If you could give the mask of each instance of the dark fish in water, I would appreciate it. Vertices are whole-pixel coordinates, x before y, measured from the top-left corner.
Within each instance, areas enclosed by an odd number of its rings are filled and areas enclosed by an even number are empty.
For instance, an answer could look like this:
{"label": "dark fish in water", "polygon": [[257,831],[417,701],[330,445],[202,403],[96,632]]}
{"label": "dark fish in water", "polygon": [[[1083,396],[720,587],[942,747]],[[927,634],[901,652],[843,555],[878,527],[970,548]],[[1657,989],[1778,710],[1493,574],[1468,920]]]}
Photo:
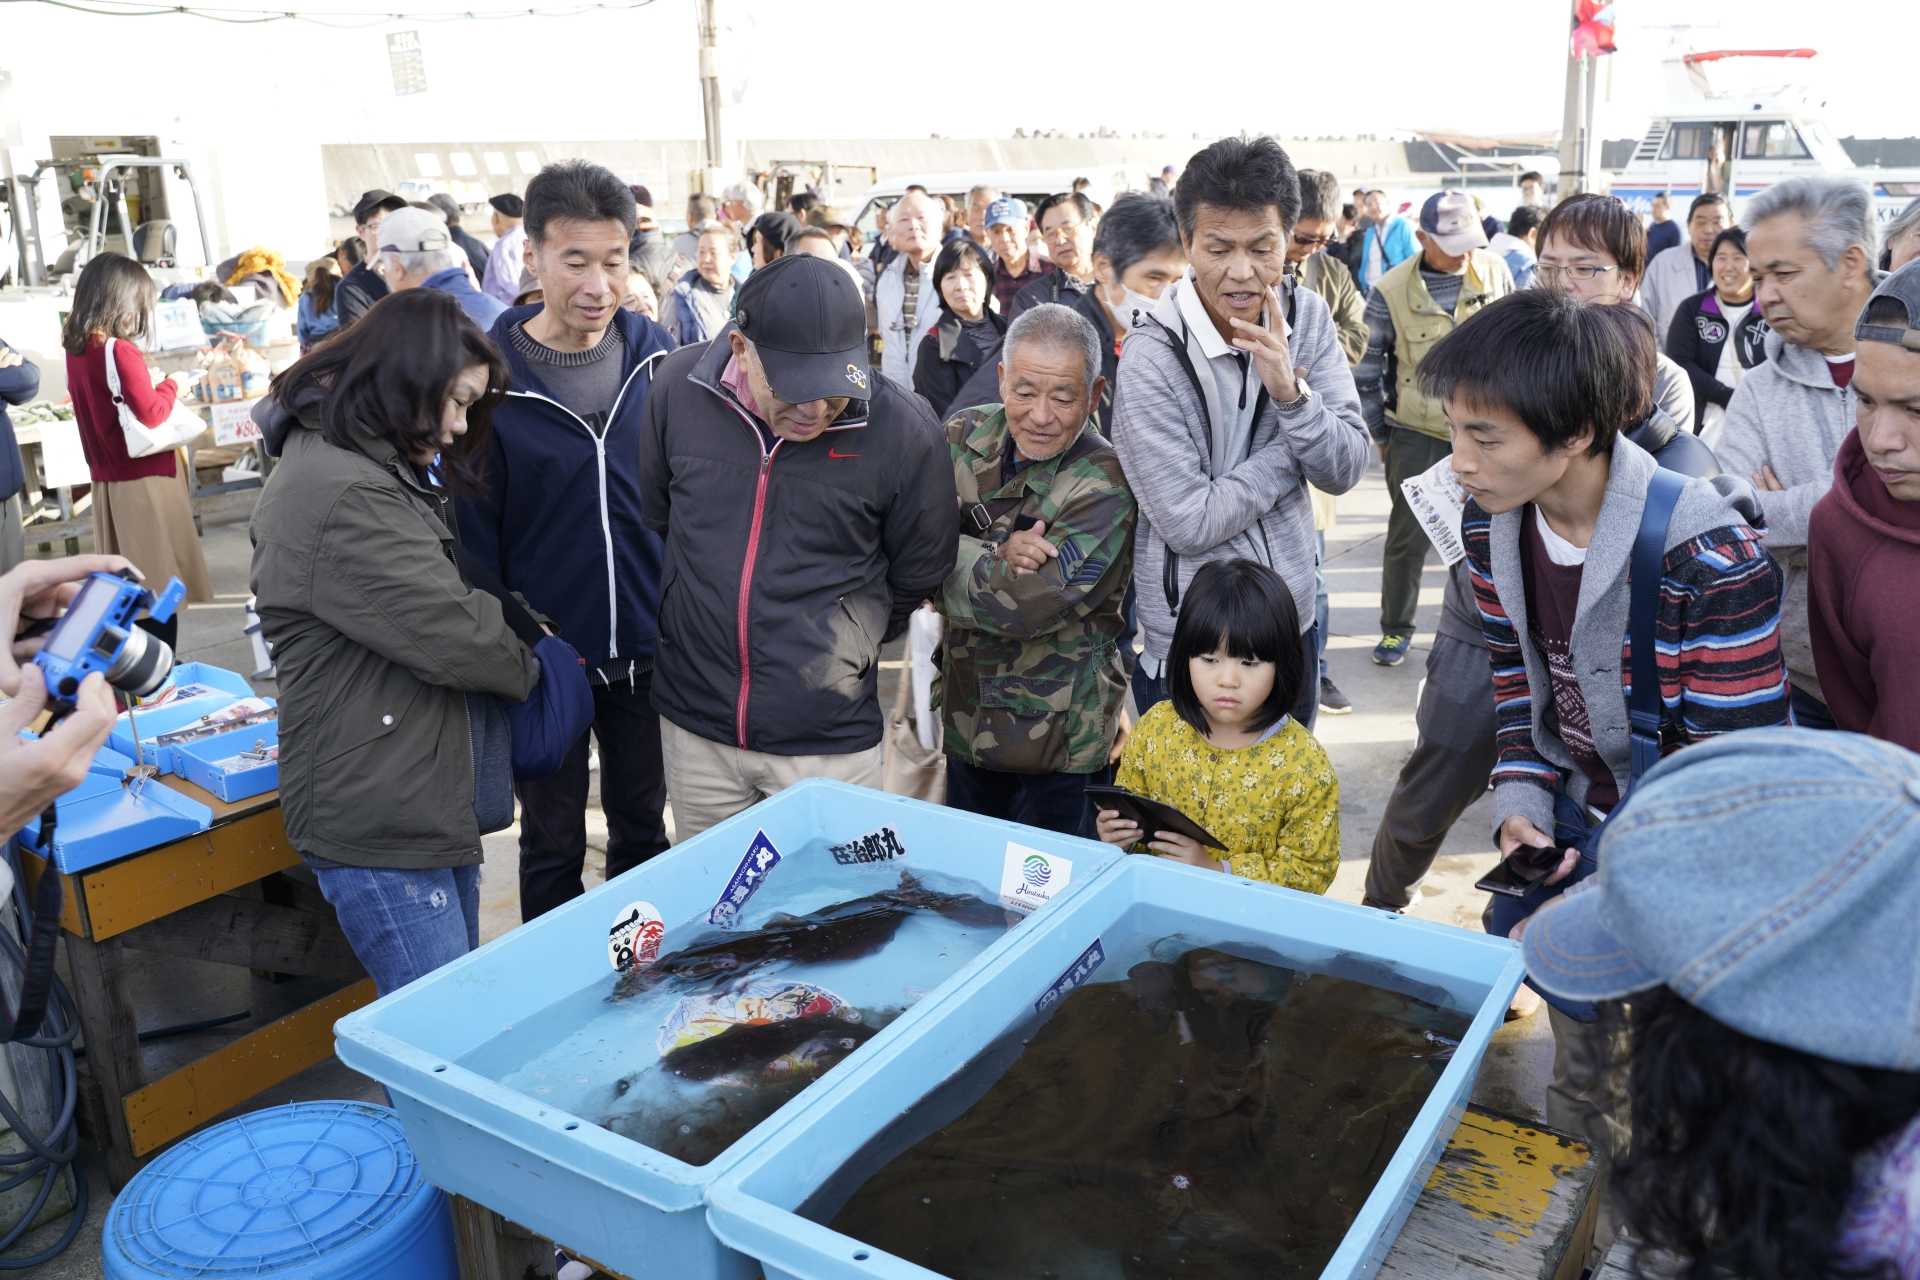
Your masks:
{"label": "dark fish in water", "polygon": [[677,1048],[660,1060],[663,1070],[687,1080],[706,1081],[725,1076],[791,1078],[816,1076],[830,1069],[877,1033],[862,1022],[850,1021],[832,1013],[757,1024],[740,1024],[708,1038]]}
{"label": "dark fish in water", "polygon": [[646,990],[671,977],[685,982],[735,976],[773,962],[813,962],[846,960],[871,955],[889,942],[905,920],[915,911],[931,911],[966,926],[1006,926],[1007,911],[974,895],[939,892],[928,888],[909,873],[902,872],[899,887],[820,908],[803,916],[776,913],[762,928],[746,933],[710,932],[647,967],[627,971],[617,982],[612,998],[618,999]]}

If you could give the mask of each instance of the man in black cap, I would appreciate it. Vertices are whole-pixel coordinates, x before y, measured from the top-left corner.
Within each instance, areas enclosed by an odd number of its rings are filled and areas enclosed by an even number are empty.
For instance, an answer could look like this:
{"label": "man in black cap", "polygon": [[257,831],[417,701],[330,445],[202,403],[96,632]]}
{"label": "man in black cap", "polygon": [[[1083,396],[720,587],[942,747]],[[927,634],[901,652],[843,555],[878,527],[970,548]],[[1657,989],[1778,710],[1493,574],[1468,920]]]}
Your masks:
{"label": "man in black cap", "polygon": [[457,200],[445,193],[434,193],[427,200],[444,215],[450,237],[466,256],[473,272],[473,279],[476,285],[484,278],[489,251],[488,246],[463,228],[461,224],[462,210]]}
{"label": "man in black cap", "polygon": [[904,629],[911,611],[937,592],[955,563],[958,535],[956,488],[940,425],[920,398],[868,368],[864,304],[851,275],[835,262],[797,253],[750,275],[739,291],[735,318],[710,342],[680,349],[658,366],[642,432],[640,470],[644,521],[665,539],[654,704],[661,715],[666,782],[678,840],[686,839],[803,777],[830,777],[876,787],[881,783],[883,719],[875,692],[880,646]]}
{"label": "man in black cap", "polygon": [[383,189],[373,189],[363,193],[354,206],[355,230],[363,246],[363,258],[335,288],[333,307],[341,329],[348,327],[390,291],[374,268],[381,255],[379,233],[381,224],[387,213],[408,207],[405,200]]}
{"label": "man in black cap", "polygon": [[481,289],[508,306],[514,305],[520,293],[520,283],[525,266],[526,233],[522,225],[525,209],[522,197],[511,193],[490,196],[491,224],[496,240],[490,252]]}

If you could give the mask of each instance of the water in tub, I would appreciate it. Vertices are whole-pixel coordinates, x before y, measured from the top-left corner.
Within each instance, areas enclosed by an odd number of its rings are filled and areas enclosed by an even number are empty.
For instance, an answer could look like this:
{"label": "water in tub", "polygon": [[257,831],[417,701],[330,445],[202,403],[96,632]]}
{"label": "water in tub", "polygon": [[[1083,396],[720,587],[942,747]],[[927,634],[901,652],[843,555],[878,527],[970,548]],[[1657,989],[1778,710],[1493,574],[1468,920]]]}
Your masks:
{"label": "water in tub", "polygon": [[510,1088],[691,1164],[704,1165],[841,1061],[1018,922],[983,883],[905,869],[895,859],[837,860],[825,843],[789,852],[727,929],[710,924],[704,913],[689,922],[662,921],[649,903],[638,903],[616,920],[615,950],[625,947],[627,965],[517,1026],[464,1062]]}
{"label": "water in tub", "polygon": [[1174,1276],[1259,1280],[1319,1276],[1410,1126],[1470,1020],[1437,991],[1420,991],[1358,961],[1313,973],[1172,939],[1113,981],[1096,981],[1060,998],[1043,1024],[1015,1029],[883,1132],[801,1210],[852,1238],[958,1280],[1130,1280]]}

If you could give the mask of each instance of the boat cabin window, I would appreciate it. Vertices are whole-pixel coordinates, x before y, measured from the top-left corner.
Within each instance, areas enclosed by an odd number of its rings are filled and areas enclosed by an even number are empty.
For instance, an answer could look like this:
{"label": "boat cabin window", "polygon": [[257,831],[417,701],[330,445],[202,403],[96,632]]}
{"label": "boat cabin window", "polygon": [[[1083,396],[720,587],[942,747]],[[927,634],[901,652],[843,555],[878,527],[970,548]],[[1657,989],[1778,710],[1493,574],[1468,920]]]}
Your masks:
{"label": "boat cabin window", "polygon": [[1786,121],[1753,121],[1745,124],[1742,131],[1741,156],[1750,159],[1806,159],[1810,153],[1793,125]]}
{"label": "boat cabin window", "polygon": [[1711,123],[1676,123],[1668,135],[1661,159],[1670,160],[1705,160],[1711,152],[1714,127]]}

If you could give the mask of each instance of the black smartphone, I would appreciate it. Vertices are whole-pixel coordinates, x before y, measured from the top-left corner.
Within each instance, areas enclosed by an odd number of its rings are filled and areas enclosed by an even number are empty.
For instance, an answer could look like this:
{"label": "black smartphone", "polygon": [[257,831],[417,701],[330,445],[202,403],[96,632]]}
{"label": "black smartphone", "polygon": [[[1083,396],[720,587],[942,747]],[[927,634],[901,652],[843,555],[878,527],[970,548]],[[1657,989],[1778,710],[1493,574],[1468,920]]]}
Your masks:
{"label": "black smartphone", "polygon": [[1533,845],[1523,844],[1476,883],[1475,889],[1517,897],[1524,896],[1549,874],[1558,867],[1564,856],[1564,850],[1556,845]]}
{"label": "black smartphone", "polygon": [[1151,840],[1155,831],[1163,830],[1174,831],[1204,846],[1225,851],[1226,845],[1175,807],[1117,786],[1093,785],[1085,788],[1086,795],[1094,802],[1097,810],[1115,810],[1121,817],[1140,825],[1143,840]]}

